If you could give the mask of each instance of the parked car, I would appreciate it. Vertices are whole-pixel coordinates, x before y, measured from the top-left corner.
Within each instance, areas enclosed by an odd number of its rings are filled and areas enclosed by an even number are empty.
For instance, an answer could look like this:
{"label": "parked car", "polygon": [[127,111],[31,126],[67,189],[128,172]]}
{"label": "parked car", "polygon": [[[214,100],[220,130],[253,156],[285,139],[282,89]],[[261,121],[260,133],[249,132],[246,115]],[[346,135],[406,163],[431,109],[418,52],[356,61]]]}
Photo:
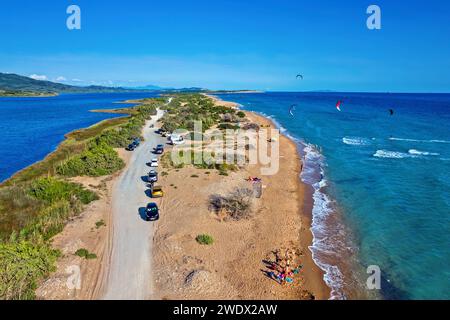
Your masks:
{"label": "parked car", "polygon": [[151,170],[148,174],[148,181],[152,183],[158,181],[158,174],[155,170]]}
{"label": "parked car", "polygon": [[156,186],[152,185],[150,189],[152,198],[156,198],[163,197],[164,194],[161,186]]}
{"label": "parked car", "polygon": [[158,144],[156,148],[154,148],[154,153],[157,154],[163,154],[164,152],[164,146],[162,144]]}
{"label": "parked car", "polygon": [[180,145],[185,143],[184,138],[180,135],[176,134],[172,134],[171,136],[170,134],[169,140],[172,145]]}
{"label": "parked car", "polygon": [[148,203],[147,207],[146,208],[146,220],[149,221],[154,221],[159,220],[159,209],[156,203]]}
{"label": "parked car", "polygon": [[132,143],[132,145],[133,143],[136,147],[140,145],[140,139],[139,138],[135,138]]}
{"label": "parked car", "polygon": [[128,151],[134,151],[135,147],[136,148],[135,144],[132,143],[130,144],[126,147],[127,152]]}
{"label": "parked car", "polygon": [[158,167],[158,160],[157,158],[153,158],[150,163],[150,167]]}

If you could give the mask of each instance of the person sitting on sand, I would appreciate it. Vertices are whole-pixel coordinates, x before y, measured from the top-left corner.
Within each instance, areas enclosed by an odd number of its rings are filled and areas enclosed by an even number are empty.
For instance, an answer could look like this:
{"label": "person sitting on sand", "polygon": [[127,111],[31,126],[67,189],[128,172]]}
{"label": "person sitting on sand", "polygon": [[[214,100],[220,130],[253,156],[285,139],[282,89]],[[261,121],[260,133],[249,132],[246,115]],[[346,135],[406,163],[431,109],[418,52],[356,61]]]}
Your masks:
{"label": "person sitting on sand", "polygon": [[284,284],[285,278],[286,280],[286,275],[282,272],[280,273],[279,273],[277,278],[279,279],[280,283],[280,284]]}

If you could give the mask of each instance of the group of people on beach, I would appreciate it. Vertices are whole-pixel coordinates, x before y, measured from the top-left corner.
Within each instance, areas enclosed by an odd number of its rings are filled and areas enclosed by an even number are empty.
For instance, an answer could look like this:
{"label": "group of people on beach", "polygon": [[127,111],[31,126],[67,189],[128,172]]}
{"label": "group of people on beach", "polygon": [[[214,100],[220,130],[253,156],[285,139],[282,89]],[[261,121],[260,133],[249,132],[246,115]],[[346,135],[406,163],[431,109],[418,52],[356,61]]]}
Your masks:
{"label": "group of people on beach", "polygon": [[287,283],[291,284],[294,283],[294,276],[299,274],[304,266],[300,265],[297,267],[293,267],[291,264],[295,256],[295,252],[291,250],[287,250],[283,257],[281,255],[281,251],[279,250],[275,252],[275,257],[276,257],[275,261],[271,262],[269,266],[271,270],[268,274],[270,278],[271,278],[277,282],[281,285]]}

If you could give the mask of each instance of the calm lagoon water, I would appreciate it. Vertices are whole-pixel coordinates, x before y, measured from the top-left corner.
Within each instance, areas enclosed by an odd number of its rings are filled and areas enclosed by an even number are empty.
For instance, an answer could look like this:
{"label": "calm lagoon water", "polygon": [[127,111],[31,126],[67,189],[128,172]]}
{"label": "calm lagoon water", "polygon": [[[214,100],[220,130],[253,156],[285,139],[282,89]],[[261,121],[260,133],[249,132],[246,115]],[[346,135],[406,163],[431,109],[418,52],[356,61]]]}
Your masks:
{"label": "calm lagoon water", "polygon": [[[306,161],[302,179],[314,187],[313,227],[314,243],[311,249],[316,263],[327,272],[326,281],[333,290],[333,298],[380,297],[387,299],[450,299],[450,94],[379,94],[345,93],[256,93],[219,95],[223,99],[240,103],[243,109],[260,112],[273,118],[286,133],[298,140]],[[366,291],[366,268],[372,265],[380,266],[382,276],[381,291]],[[342,112],[337,111],[335,105],[338,100],[343,100]],[[297,105],[291,117],[289,110],[293,104]],[[394,115],[390,115],[389,109],[394,109]]]}
{"label": "calm lagoon water", "polygon": [[0,97],[0,131],[2,135],[0,142],[0,182],[6,179],[16,172],[42,159],[56,148],[60,142],[64,140],[64,135],[76,129],[87,127],[105,119],[121,116],[114,114],[88,112],[93,109],[108,109],[131,106],[132,105],[114,103],[125,100],[156,96],[158,93],[104,93],[102,94],[67,94],[54,97],[34,98],[12,98]]}

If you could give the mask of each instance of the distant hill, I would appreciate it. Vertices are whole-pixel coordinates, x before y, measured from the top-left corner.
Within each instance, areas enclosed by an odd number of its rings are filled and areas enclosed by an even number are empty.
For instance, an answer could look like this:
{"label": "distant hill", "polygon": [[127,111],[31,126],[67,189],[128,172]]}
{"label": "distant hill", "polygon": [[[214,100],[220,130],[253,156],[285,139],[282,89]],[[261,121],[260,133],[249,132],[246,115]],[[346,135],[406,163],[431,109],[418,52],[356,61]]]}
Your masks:
{"label": "distant hill", "polygon": [[153,85],[145,85],[147,86],[130,87],[130,89],[139,90],[144,90],[157,91],[173,89],[171,88],[165,88]]}
{"label": "distant hill", "polygon": [[132,87],[129,89],[140,90],[160,91],[169,92],[200,92],[207,91],[207,89],[199,88],[197,87],[181,88],[163,87],[152,85],[145,85],[147,86]]}
{"label": "distant hill", "polygon": [[132,91],[132,89],[127,89],[120,87],[90,86],[75,86],[47,81],[36,80],[28,77],[15,74],[10,74],[0,73],[0,92],[14,92],[19,96],[21,92],[29,94],[32,93],[47,94],[70,93],[108,92],[123,92]]}

